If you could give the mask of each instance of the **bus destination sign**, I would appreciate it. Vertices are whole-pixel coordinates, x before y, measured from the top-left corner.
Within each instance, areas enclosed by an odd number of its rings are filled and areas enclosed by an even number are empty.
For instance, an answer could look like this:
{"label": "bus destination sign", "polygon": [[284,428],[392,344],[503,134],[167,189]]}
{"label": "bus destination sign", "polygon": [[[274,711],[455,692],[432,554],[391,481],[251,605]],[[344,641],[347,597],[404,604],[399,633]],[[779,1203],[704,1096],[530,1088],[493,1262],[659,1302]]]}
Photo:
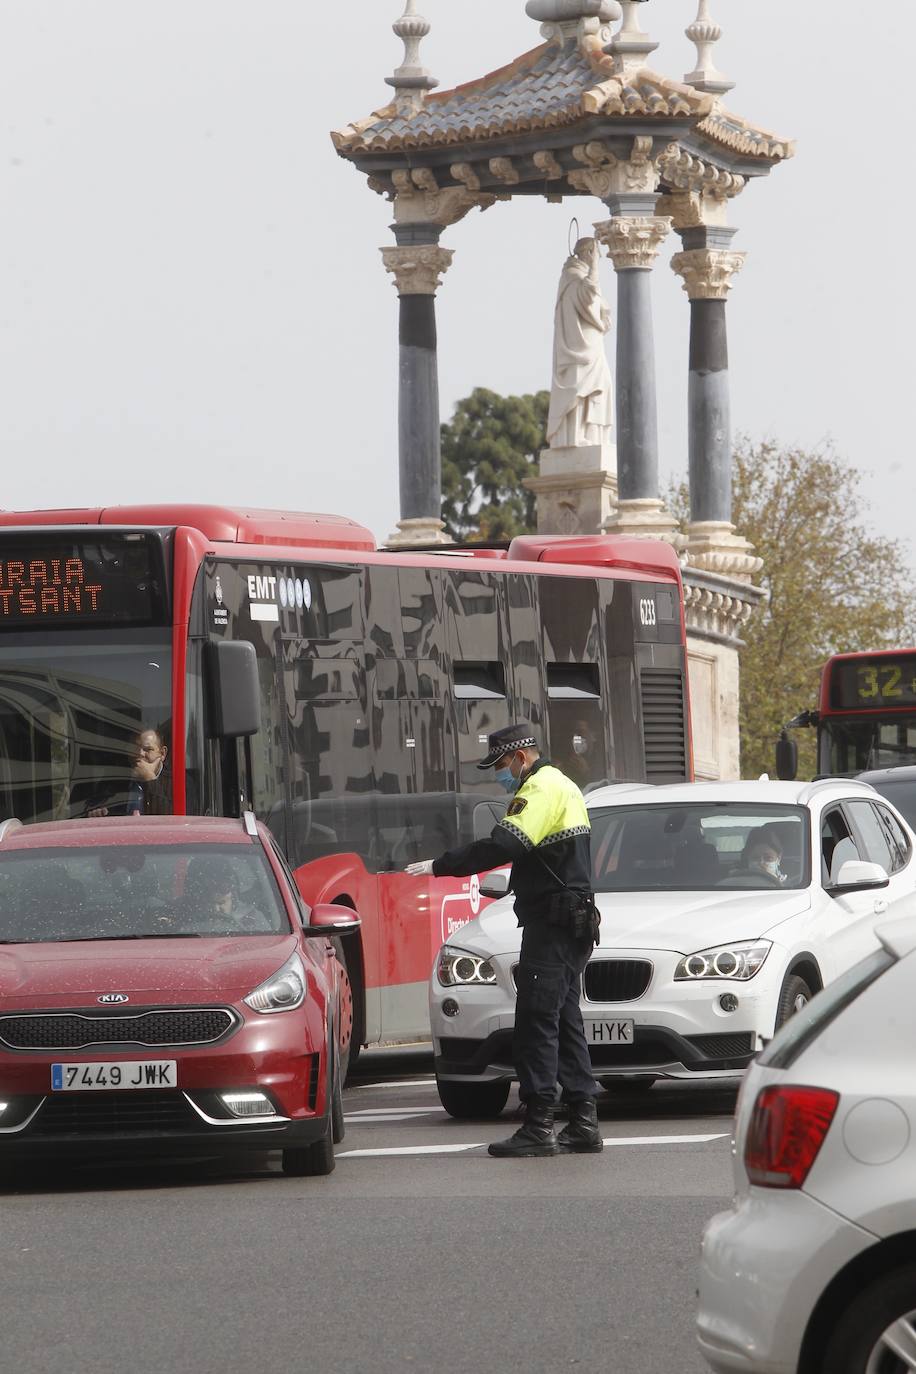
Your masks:
{"label": "bus destination sign", "polygon": [[840,661],[833,666],[829,697],[832,708],[838,710],[860,710],[916,707],[916,654],[858,657],[854,660]]}
{"label": "bus destination sign", "polygon": [[107,624],[149,624],[162,620],[162,569],[158,541],[148,533],[107,534],[100,537],[40,533],[0,535],[0,627],[29,629],[37,626],[63,628],[70,625]]}

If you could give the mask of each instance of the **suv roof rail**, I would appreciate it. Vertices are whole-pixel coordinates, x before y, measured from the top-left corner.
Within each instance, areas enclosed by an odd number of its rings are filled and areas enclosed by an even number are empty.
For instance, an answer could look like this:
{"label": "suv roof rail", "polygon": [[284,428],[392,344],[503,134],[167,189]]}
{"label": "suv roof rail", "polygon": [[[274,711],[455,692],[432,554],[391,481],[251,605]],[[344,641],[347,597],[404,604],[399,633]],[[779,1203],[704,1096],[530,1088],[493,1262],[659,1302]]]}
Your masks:
{"label": "suv roof rail", "polygon": [[799,803],[805,804],[819,791],[827,787],[848,786],[859,788],[870,793],[875,793],[876,789],[869,783],[853,778],[838,776],[828,777],[824,776],[815,779],[803,789],[798,798]]}
{"label": "suv roof rail", "polygon": [[0,843],[9,833],[22,827],[23,823],[16,818],[10,818],[0,822]]}
{"label": "suv roof rail", "polygon": [[246,833],[253,838],[258,837],[257,822],[255,814],[250,809],[243,812],[242,819]]}

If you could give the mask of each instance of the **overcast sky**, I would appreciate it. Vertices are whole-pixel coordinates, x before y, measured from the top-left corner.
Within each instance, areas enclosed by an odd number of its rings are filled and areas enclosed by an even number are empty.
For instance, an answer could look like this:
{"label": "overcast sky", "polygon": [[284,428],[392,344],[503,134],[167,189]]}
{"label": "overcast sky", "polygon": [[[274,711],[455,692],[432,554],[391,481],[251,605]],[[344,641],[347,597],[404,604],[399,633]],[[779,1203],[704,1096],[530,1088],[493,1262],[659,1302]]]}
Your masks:
{"label": "overcast sky", "polygon": [[[327,133],[382,106],[402,49],[389,28],[404,7],[392,0],[0,0],[0,434],[4,508],[175,499],[250,503],[350,514],[384,537],[396,526],[397,297],[377,250],[389,242],[390,209],[334,151]],[[751,255],[729,303],[735,428],[809,446],[831,436],[842,455],[866,472],[876,529],[906,538],[912,525],[913,294],[908,137],[916,8],[900,1],[872,7],[841,0],[712,0],[725,35],[717,50],[720,67],[738,83],[728,102],[739,113],[798,142],[798,158],[751,186],[733,206],[737,247]],[[553,302],[573,213],[586,225],[603,216],[600,202],[576,198],[558,208],[534,201],[499,205],[446,231],[457,258],[439,296],[443,418],[475,385],[517,393],[549,386]],[[541,41],[520,0],[421,0],[433,28],[423,57],[445,88],[495,69]],[[687,299],[663,257],[654,279],[663,470],[675,474],[686,468]],[[651,65],[678,78],[694,66],[694,50],[682,33],[696,13],[696,0],[651,0],[640,13],[659,46]],[[605,291],[614,302],[614,273],[604,262]]]}

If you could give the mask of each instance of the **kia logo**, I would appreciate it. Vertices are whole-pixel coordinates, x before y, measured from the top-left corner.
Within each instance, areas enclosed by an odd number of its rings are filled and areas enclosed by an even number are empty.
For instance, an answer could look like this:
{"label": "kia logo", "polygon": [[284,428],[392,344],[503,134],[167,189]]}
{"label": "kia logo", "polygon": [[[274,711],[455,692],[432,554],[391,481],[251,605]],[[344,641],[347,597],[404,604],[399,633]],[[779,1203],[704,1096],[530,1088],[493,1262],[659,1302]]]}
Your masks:
{"label": "kia logo", "polygon": [[129,996],[122,993],[108,993],[96,997],[99,1004],[123,1004],[129,1002]]}

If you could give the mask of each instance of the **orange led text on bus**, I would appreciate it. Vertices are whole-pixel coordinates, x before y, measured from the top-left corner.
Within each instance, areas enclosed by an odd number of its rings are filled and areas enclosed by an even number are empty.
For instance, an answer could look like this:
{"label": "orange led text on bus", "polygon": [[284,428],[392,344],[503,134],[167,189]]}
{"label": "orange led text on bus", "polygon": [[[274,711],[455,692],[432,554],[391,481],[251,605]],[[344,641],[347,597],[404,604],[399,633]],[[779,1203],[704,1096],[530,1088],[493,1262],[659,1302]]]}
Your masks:
{"label": "orange led text on bus", "polygon": [[101,609],[102,585],[87,583],[84,563],[81,558],[73,557],[68,559],[33,559],[28,562],[17,560],[0,561],[0,616],[65,615],[72,613],[92,613]]}

